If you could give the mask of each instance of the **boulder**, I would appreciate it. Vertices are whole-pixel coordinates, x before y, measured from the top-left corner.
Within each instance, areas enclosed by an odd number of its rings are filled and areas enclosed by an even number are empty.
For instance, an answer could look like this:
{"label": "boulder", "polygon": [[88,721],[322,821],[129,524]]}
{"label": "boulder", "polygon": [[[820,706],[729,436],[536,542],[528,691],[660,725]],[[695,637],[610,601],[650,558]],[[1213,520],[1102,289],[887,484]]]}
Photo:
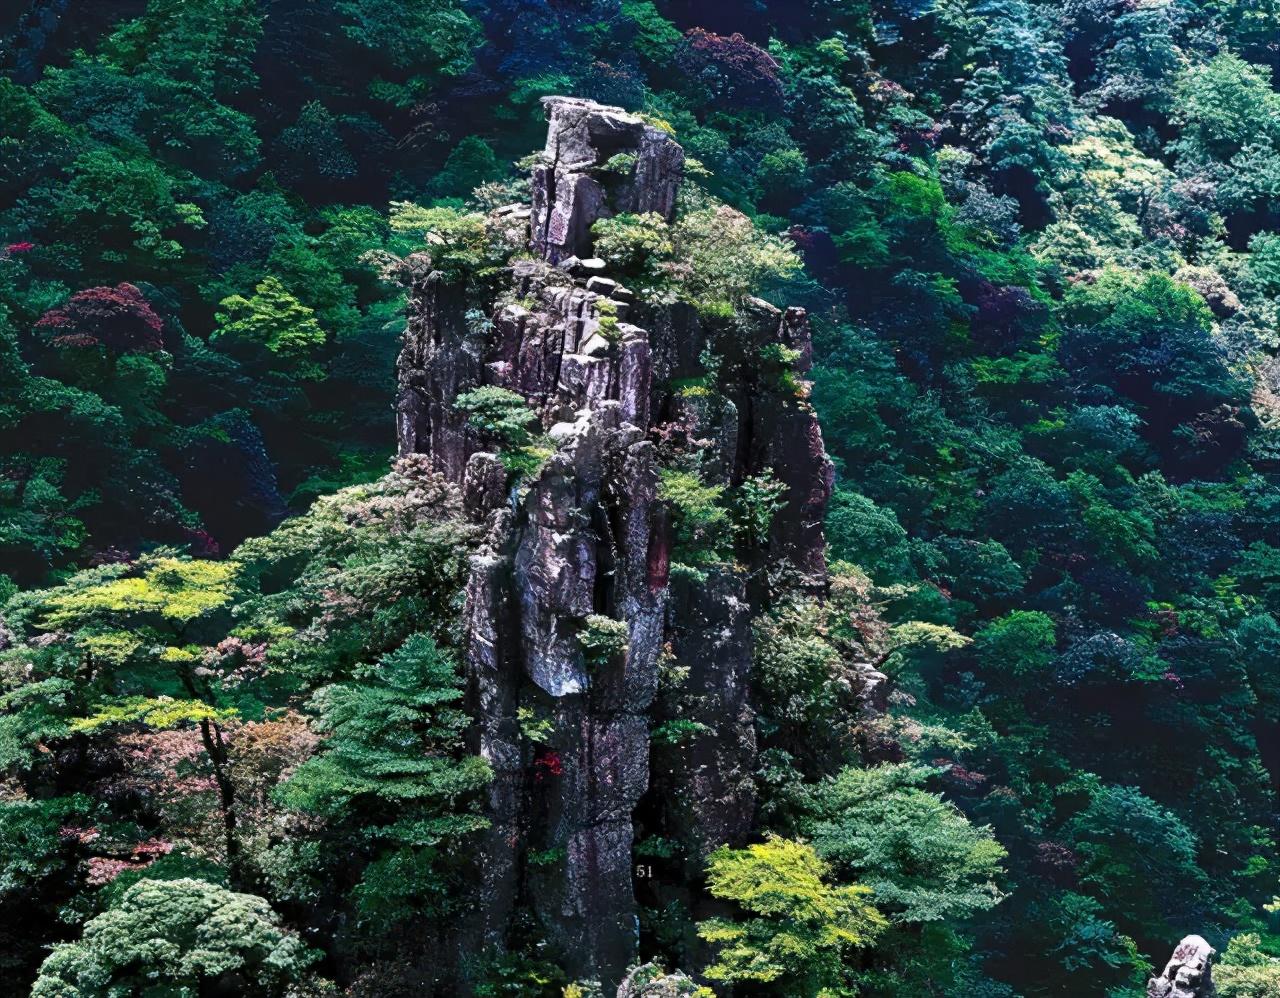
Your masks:
{"label": "boulder", "polygon": [[1212,981],[1211,967],[1216,950],[1200,935],[1187,935],[1177,946],[1161,974],[1148,980],[1147,992],[1148,998],[1210,998],[1217,993]]}

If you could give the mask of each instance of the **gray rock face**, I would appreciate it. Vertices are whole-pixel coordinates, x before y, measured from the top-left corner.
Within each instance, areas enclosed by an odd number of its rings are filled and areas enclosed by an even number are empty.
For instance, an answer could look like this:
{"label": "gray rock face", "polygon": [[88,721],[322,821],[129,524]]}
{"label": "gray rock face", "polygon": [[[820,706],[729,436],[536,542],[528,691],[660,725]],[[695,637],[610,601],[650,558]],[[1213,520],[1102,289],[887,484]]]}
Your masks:
{"label": "gray rock face", "polygon": [[655,212],[671,220],[684,160],[683,149],[663,131],[620,109],[569,97],[543,98],[549,124],[544,160],[533,172],[532,242],[535,252],[554,264],[577,256],[592,273],[604,269],[603,261],[591,259],[591,225],[598,219],[625,212]]}
{"label": "gray rock face", "polygon": [[672,585],[670,628],[673,655],[690,668],[684,691],[687,703],[680,715],[700,726],[698,732],[678,745],[662,749],[661,784],[673,828],[693,847],[688,875],[696,880],[708,855],[722,844],[741,844],[750,831],[755,809],[754,773],[756,766],[755,715],[750,703],[750,675],[752,660],[752,611],[742,576],[728,571],[717,571],[701,586],[683,577]]}
{"label": "gray rock face", "polygon": [[510,559],[502,552],[486,548],[471,557],[464,615],[467,635],[466,664],[471,698],[478,721],[480,754],[493,769],[494,778],[488,789],[486,815],[490,822],[480,843],[481,860],[477,865],[479,884],[469,935],[483,947],[502,947],[519,887],[517,857],[518,827],[524,768],[517,718],[518,667],[509,659],[516,645],[509,628],[513,615],[509,593]]}
{"label": "gray rock face", "polygon": [[[684,153],[665,133],[618,109],[567,98],[547,98],[548,140],[545,161],[534,170],[530,242],[538,258],[514,263],[507,292],[489,306],[492,323],[467,323],[468,289],[447,282],[423,262],[413,271],[408,325],[399,364],[397,431],[400,452],[429,454],[433,467],[461,486],[465,516],[484,529],[485,541],[471,556],[464,615],[466,667],[478,750],[495,771],[487,806],[491,825],[479,842],[477,910],[463,933],[476,948],[501,948],[518,909],[534,914],[552,955],[574,977],[616,986],[637,957],[638,923],[633,881],[633,816],[650,783],[650,728],[665,719],[656,705],[660,658],[669,653],[688,666],[686,719],[696,721],[698,734],[660,762],[663,822],[690,846],[692,867],[719,844],[744,840],[754,817],[755,734],[750,695],[753,601],[750,579],[785,567],[816,591],[826,583],[821,520],[830,491],[830,464],[802,383],[765,384],[756,361],[760,349],[775,342],[794,352],[797,377],[809,368],[808,326],[802,310],[751,303],[739,322],[708,323],[689,305],[648,302],[621,284],[591,252],[590,225],[610,213],[651,211],[672,218]],[[729,489],[768,470],[786,486],[786,504],[768,537],[740,556],[745,566],[713,568],[704,584],[668,582],[674,547],[670,511],[659,497],[659,466],[676,458],[697,463],[704,481]],[[453,405],[460,392],[490,384],[519,394],[538,416],[549,455],[518,483]],[[655,974],[622,983],[633,995],[683,994],[683,978]],[[707,350],[726,358],[719,375],[703,370]],[[498,211],[505,226],[523,213],[511,205]]]}
{"label": "gray rock face", "polygon": [[399,389],[396,405],[398,454],[424,453],[431,455],[433,467],[455,482],[460,482],[470,453],[479,447],[468,427],[465,415],[454,409],[453,402],[457,395],[480,382],[483,343],[467,329],[464,287],[448,283],[438,271],[431,270],[424,258],[413,270],[404,345],[397,362]]}
{"label": "gray rock face", "polygon": [[1149,980],[1147,988],[1148,998],[1211,998],[1217,993],[1212,981],[1211,966],[1216,952],[1202,936],[1189,934],[1181,940],[1161,974]]}
{"label": "gray rock face", "polygon": [[506,482],[507,472],[498,455],[485,452],[477,452],[470,455],[465,467],[462,496],[464,512],[472,522],[484,524],[492,513],[503,505],[506,499]]}

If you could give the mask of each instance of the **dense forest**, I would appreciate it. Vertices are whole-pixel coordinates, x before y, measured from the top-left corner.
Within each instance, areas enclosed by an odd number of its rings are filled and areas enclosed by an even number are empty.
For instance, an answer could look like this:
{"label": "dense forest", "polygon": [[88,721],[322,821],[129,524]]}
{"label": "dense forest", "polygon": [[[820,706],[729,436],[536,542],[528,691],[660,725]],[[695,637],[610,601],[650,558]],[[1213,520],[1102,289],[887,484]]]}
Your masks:
{"label": "dense forest", "polygon": [[0,993],[45,998],[758,997],[1268,998],[1280,989],[1280,2],[1262,0],[16,0],[0,9]]}

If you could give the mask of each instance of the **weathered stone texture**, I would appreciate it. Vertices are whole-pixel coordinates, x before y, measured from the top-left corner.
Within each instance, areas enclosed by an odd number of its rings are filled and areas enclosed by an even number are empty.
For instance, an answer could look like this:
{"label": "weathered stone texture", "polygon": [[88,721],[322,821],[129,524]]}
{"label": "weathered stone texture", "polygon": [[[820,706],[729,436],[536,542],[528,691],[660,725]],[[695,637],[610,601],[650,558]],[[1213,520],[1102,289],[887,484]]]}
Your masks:
{"label": "weathered stone texture", "polygon": [[1181,940],[1161,974],[1149,980],[1147,988],[1148,998],[1211,998],[1217,993],[1212,981],[1212,961],[1217,951],[1200,935],[1188,935]]}
{"label": "weathered stone texture", "polygon": [[[683,149],[663,131],[620,109],[574,98],[550,97],[543,99],[549,123],[543,162],[533,170],[532,230],[534,251],[553,264],[572,257],[589,258],[592,244],[590,226],[598,219],[622,212],[655,212],[671,220],[684,162]],[[614,157],[623,154],[635,159],[630,168],[622,174],[603,169]]]}

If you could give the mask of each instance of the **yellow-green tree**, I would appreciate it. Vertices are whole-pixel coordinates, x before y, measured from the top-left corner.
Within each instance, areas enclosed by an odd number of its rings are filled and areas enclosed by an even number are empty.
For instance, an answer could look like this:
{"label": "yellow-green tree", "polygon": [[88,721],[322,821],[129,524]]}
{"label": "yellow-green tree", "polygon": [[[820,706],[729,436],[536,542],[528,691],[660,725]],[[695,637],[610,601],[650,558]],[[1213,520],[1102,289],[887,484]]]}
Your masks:
{"label": "yellow-green tree", "polygon": [[773,836],[743,849],[719,848],[708,860],[708,887],[714,896],[737,903],[745,916],[738,919],[712,918],[698,924],[698,935],[717,948],[717,959],[704,971],[706,978],[731,984],[764,985],[767,992],[792,998],[816,998],[840,993],[851,984],[844,956],[850,950],[868,945],[888,923],[868,901],[871,889],[857,884],[841,885],[830,882],[828,865],[805,843]]}

